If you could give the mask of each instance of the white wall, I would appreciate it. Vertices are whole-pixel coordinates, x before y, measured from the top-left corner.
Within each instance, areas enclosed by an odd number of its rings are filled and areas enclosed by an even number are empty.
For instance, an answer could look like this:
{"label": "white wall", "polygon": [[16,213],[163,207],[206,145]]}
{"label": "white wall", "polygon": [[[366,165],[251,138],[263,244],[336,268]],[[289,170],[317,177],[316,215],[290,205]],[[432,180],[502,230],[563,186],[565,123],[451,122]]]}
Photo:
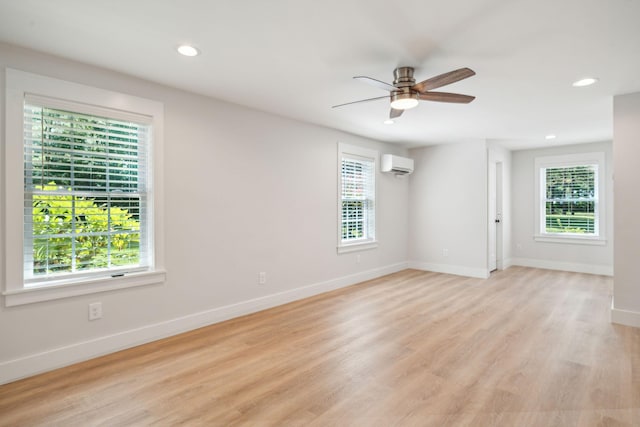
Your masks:
{"label": "white wall", "polygon": [[[165,229],[167,281],[162,284],[7,308],[0,305],[0,383],[238,315],[406,268],[408,181],[378,173],[377,249],[356,253],[337,255],[337,142],[359,145],[406,156],[404,149],[317,126],[310,125],[155,84],[135,78],[6,45],[0,44],[0,79],[4,82],[4,67],[8,67],[162,101],[165,107]],[[105,318],[91,322],[87,320],[88,303],[102,301]],[[0,89],[0,117],[4,120],[4,83]],[[257,285],[259,271],[267,272],[267,284]]]}
{"label": "white wall", "polygon": [[[415,172],[410,176],[409,195],[410,202],[409,219],[409,265],[413,268],[478,277],[488,277],[487,260],[487,148],[485,141],[477,142],[440,145],[414,149],[410,150],[410,156],[415,160]],[[447,256],[442,251],[447,249]]]}
{"label": "white wall", "polygon": [[613,152],[615,172],[614,190],[616,195],[614,205],[615,236],[614,251],[614,292],[612,308],[612,321],[633,326],[640,327],[640,223],[637,218],[640,211],[640,92],[614,97],[614,133]]}
{"label": "white wall", "polygon": [[[613,275],[613,181],[612,142],[595,143],[571,145],[548,148],[516,151],[512,153],[512,255],[511,264],[543,268],[609,275]],[[606,245],[593,245],[541,242],[533,240],[536,227],[534,216],[536,210],[535,177],[535,169],[534,162],[536,157],[578,153],[605,152],[605,181]]]}

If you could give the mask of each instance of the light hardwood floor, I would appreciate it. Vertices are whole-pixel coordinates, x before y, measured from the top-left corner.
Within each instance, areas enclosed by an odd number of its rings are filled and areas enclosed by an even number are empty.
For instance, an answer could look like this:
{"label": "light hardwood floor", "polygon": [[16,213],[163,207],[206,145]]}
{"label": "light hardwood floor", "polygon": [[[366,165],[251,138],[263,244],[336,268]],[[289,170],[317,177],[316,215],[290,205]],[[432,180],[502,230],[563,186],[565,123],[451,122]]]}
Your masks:
{"label": "light hardwood floor", "polygon": [[390,426],[640,426],[640,329],[609,324],[611,278],[606,277],[514,267],[483,280],[410,270],[127,350],[0,387],[0,425],[5,426],[237,425]]}

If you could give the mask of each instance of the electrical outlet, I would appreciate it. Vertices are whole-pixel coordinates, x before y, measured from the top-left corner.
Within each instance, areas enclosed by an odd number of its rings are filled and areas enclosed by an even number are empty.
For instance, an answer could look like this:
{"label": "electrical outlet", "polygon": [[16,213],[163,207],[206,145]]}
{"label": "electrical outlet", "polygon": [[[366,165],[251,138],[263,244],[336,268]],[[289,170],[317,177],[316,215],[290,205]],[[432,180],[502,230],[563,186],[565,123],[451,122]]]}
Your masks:
{"label": "electrical outlet", "polygon": [[359,264],[361,260],[361,256],[359,255],[360,254],[356,255],[356,263]]}
{"label": "electrical outlet", "polygon": [[266,284],[266,272],[260,272],[259,275],[259,284]]}
{"label": "electrical outlet", "polygon": [[102,309],[102,303],[100,302],[95,302],[97,303],[93,303],[89,304],[89,319],[90,321],[95,320],[102,318],[103,314]]}
{"label": "electrical outlet", "polygon": [[442,252],[443,257],[448,257],[449,254],[448,249],[443,249]]}

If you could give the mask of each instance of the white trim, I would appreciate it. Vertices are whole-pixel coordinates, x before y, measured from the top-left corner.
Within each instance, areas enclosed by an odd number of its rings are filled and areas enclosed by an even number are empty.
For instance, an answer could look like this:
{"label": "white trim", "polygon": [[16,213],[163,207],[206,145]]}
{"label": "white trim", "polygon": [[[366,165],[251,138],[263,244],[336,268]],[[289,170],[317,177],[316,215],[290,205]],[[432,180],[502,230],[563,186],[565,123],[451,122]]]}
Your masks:
{"label": "white trim", "polygon": [[230,319],[352,285],[404,270],[408,267],[406,261],[349,275],[246,301],[196,313],[98,338],[73,344],[7,361],[0,362],[0,384],[2,384],[104,355],[171,336]]}
{"label": "white trim", "polygon": [[147,114],[138,114],[133,112],[112,108],[107,108],[100,106],[61,99],[44,96],[24,92],[24,102],[28,104],[35,104],[39,106],[55,109],[77,112],[89,115],[94,115],[118,120],[136,122],[134,123],[149,125],[153,123],[153,117]]}
{"label": "white trim", "polygon": [[367,250],[374,249],[378,247],[378,242],[374,240],[375,241],[366,241],[357,243],[355,242],[347,244],[342,245],[337,247],[337,251],[339,254],[344,253],[348,253]]}
{"label": "white trim", "polygon": [[628,310],[616,309],[614,303],[614,299],[612,298],[610,317],[611,323],[614,323],[634,327],[640,327],[640,312],[630,311]]}
{"label": "white trim", "polygon": [[456,265],[432,263],[416,261],[408,261],[409,268],[426,271],[429,271],[443,273],[469,277],[485,279],[491,277],[488,268],[476,268]]}
{"label": "white trim", "polygon": [[365,159],[374,159],[376,166],[376,173],[378,168],[379,158],[379,151],[368,148],[338,142],[338,161],[341,162],[341,155],[345,154],[349,156],[357,158],[359,157]]}
{"label": "white trim", "polygon": [[613,276],[613,266],[601,265],[566,262],[545,260],[526,258],[512,258],[510,261],[512,266],[520,266],[544,269],[566,271],[609,276]]}
{"label": "white trim", "polygon": [[575,234],[568,234],[564,235],[560,234],[547,234],[545,235],[534,235],[534,239],[535,241],[551,243],[571,244],[586,245],[600,245],[602,246],[607,244],[607,240],[603,239],[599,237],[589,236],[583,236]]}
{"label": "white trim", "polygon": [[166,271],[148,271],[142,272],[128,273],[123,276],[109,277],[102,276],[84,280],[77,282],[69,282],[59,285],[34,287],[10,290],[2,293],[5,298],[5,306],[9,307],[88,294],[110,291],[120,289],[161,283],[165,281]]}
{"label": "white trim", "polygon": [[601,152],[595,152],[575,153],[559,155],[543,156],[535,158],[536,167],[568,167],[579,166],[587,164],[603,164],[605,159],[605,153],[600,151]]}
{"label": "white trim", "polygon": [[7,67],[6,72],[8,86],[15,90],[23,89],[19,94],[21,103],[25,93],[53,98],[57,98],[60,102],[69,101],[83,103],[89,105],[95,105],[96,98],[101,99],[99,106],[107,106],[111,109],[121,110],[124,114],[133,112],[137,117],[141,114],[151,117],[156,116],[159,108],[163,109],[162,104],[157,101],[76,83],[35,74],[13,69]]}

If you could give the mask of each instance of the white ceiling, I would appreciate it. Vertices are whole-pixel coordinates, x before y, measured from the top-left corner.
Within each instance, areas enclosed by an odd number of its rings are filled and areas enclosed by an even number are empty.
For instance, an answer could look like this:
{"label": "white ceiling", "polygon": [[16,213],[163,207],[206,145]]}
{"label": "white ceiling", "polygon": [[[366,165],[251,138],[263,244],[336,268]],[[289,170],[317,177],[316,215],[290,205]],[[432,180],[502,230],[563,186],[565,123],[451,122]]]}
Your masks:
{"label": "white ceiling", "polygon": [[[129,74],[231,102],[377,139],[414,146],[481,139],[496,140],[513,149],[612,139],[612,95],[640,91],[640,0],[407,0],[215,0],[100,0],[0,0],[0,40]],[[417,108],[408,111],[391,126],[382,124],[390,109],[386,100],[332,109],[337,104],[386,94],[351,77],[362,74],[391,83],[395,66],[415,66],[418,81],[461,67],[471,67],[478,75],[439,90],[475,95],[478,99],[467,105],[422,102]],[[195,58],[178,56],[174,47],[183,42],[193,43],[203,54]],[[584,76],[597,76],[601,82],[588,88],[573,88],[570,83]],[[554,142],[546,141],[544,136],[551,133],[558,135]]]}

